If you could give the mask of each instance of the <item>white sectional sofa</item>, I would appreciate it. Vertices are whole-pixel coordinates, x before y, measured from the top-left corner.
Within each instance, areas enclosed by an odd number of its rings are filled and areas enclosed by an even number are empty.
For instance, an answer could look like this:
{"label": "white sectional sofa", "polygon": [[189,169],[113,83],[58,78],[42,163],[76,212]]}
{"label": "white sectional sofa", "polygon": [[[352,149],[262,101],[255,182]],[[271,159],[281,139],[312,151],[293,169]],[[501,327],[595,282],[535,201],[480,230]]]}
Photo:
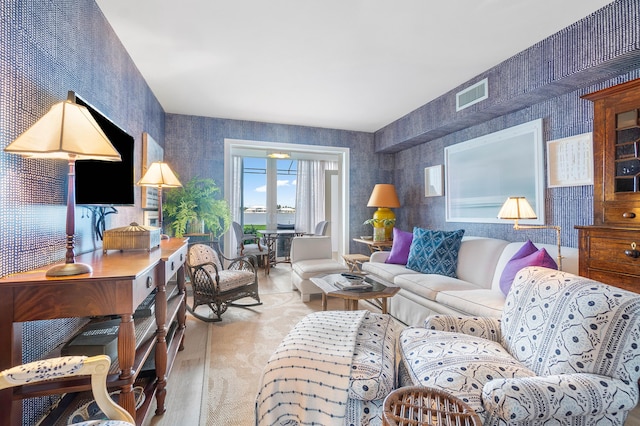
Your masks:
{"label": "white sectional sofa", "polygon": [[[403,265],[384,263],[390,252],[377,252],[372,254],[370,261],[363,264],[363,270],[399,287],[402,290],[388,301],[388,308],[391,315],[405,324],[413,326],[422,326],[427,317],[434,314],[465,315],[500,318],[506,298],[500,288],[500,278],[505,267],[514,254],[523,246],[524,242],[510,242],[498,239],[468,236],[463,238],[458,255],[458,260],[456,272],[457,278],[433,274],[424,274],[408,269]],[[578,274],[578,252],[577,248],[561,247],[562,271]],[[539,248],[545,248],[549,255],[555,259],[557,255],[557,245],[534,243]]]}

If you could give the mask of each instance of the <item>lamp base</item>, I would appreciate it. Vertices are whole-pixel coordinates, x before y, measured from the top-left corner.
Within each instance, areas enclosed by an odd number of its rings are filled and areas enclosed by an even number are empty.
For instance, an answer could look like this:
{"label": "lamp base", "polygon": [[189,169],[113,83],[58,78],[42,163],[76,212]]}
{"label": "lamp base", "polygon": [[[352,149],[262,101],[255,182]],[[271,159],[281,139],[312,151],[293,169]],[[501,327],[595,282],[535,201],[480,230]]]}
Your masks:
{"label": "lamp base", "polygon": [[47,277],[51,277],[70,276],[88,273],[92,273],[92,269],[90,265],[79,263],[66,263],[64,264],[56,265],[47,270],[46,275]]}
{"label": "lamp base", "polygon": [[384,241],[390,241],[392,238],[392,231],[394,227],[393,223],[386,225],[384,223],[385,220],[395,220],[395,214],[388,208],[380,207],[373,213],[373,218],[376,222],[374,224],[374,236],[375,234],[376,228],[384,228]]}

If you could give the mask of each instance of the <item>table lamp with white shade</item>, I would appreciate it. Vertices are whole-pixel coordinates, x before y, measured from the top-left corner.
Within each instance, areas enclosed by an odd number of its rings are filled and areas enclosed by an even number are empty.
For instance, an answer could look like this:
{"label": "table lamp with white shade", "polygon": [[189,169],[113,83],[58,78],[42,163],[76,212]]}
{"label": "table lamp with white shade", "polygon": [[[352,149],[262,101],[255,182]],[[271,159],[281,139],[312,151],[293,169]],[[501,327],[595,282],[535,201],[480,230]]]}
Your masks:
{"label": "table lamp with white shade", "polygon": [[158,192],[158,224],[161,234],[161,239],[169,239],[168,235],[162,233],[162,219],[163,215],[162,210],[162,192],[163,188],[172,188],[181,187],[182,185],[167,163],[163,162],[153,162],[137,185],[157,188]]}
{"label": "table lamp with white shade", "polygon": [[557,260],[558,270],[562,270],[561,241],[561,229],[559,226],[549,225],[521,225],[517,222],[522,219],[537,219],[537,215],[524,196],[514,196],[507,199],[500,210],[497,216],[500,219],[505,219],[514,220],[514,230],[527,229],[553,229],[556,231],[557,239]]}
{"label": "table lamp with white shade", "polygon": [[50,110],[33,125],[5,148],[6,152],[18,154],[30,158],[46,158],[67,160],[69,165],[67,199],[66,230],[66,249],[65,264],[55,265],[45,273],[49,277],[78,275],[92,272],[91,266],[75,262],[74,244],[75,230],[75,160],[86,160],[121,161],[121,157],[90,113],[88,109],[69,100],[54,104]]}

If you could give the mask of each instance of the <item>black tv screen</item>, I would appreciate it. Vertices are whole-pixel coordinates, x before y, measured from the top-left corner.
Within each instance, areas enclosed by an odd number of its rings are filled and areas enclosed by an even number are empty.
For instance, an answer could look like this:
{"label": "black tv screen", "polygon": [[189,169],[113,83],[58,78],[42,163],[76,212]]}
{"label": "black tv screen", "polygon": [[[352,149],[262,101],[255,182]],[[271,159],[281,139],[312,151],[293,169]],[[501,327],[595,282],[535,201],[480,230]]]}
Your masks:
{"label": "black tv screen", "polygon": [[69,97],[77,103],[86,107],[94,118],[114,147],[120,153],[122,161],[118,162],[91,160],[76,160],[76,177],[75,181],[76,203],[80,205],[98,205],[121,206],[135,204],[134,191],[135,187],[134,176],[134,151],[135,143],[134,138],[87,102],[71,91]]}

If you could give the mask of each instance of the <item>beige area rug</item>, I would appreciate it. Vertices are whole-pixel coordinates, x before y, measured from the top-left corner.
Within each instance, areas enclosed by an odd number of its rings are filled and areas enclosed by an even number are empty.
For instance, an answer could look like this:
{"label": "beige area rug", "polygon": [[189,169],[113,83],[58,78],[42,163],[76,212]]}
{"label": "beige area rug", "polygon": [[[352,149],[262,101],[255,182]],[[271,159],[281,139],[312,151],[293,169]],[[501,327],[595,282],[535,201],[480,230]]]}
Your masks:
{"label": "beige area rug", "polygon": [[[206,418],[206,426],[245,426],[254,424],[254,404],[262,371],[272,353],[292,327],[307,314],[321,310],[321,299],[317,296],[308,303],[302,303],[298,292],[290,291],[279,293],[261,294],[262,305],[250,308],[231,307],[223,316],[223,322],[214,323],[210,327],[208,357],[208,395],[203,395],[203,412],[201,418]],[[329,309],[343,309],[343,303],[340,299],[329,298]]]}

